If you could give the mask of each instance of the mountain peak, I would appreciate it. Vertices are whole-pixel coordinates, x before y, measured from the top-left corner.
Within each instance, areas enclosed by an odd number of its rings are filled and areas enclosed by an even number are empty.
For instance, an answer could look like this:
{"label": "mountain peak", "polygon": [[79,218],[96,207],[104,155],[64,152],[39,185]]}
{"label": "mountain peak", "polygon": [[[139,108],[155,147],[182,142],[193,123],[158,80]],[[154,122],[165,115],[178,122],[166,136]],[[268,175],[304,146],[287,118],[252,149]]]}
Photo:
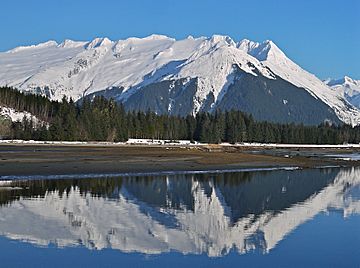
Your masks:
{"label": "mountain peak", "polygon": [[353,105],[359,109],[360,109],[360,80],[355,80],[351,78],[348,76],[344,76],[343,78],[337,79],[328,79],[323,82],[325,83],[335,91],[343,95],[345,99]]}
{"label": "mountain peak", "polygon": [[360,87],[360,82],[355,80],[348,76],[344,76],[343,78],[335,79],[327,79],[325,82],[327,85],[331,87],[341,85],[359,85]]}
{"label": "mountain peak", "polygon": [[238,41],[237,48],[244,51],[248,53],[249,51],[259,44],[259,43],[252,41],[248,39],[244,39],[239,42]]}
{"label": "mountain peak", "polygon": [[224,35],[213,35],[210,39],[209,37],[209,41],[215,44],[222,43],[227,44],[227,45],[235,47],[236,45],[236,44],[231,37]]}
{"label": "mountain peak", "polygon": [[351,78],[348,76],[344,76],[344,82],[347,83],[356,84],[356,81]]}
{"label": "mountain peak", "polygon": [[152,34],[150,35],[141,39],[146,40],[160,40],[173,39],[165,35],[157,34]]}
{"label": "mountain peak", "polygon": [[58,47],[65,48],[72,48],[84,46],[87,42],[81,41],[76,41],[69,39],[65,39],[63,42],[58,45]]}
{"label": "mountain peak", "polygon": [[96,38],[94,39],[90,42],[86,44],[86,49],[90,49],[99,47],[104,46],[111,45],[113,42],[109,39],[105,37],[103,38]]}
{"label": "mountain peak", "polygon": [[244,39],[238,43],[237,47],[242,50],[254,57],[260,61],[270,60],[268,59],[276,60],[277,58],[286,57],[285,55],[278,47],[274,42],[270,40],[266,40],[260,43],[258,42],[254,42],[247,39]]}
{"label": "mountain peak", "polygon": [[56,41],[52,40],[47,41],[36,45],[24,46],[20,46],[8,51],[8,52],[12,53],[17,52],[24,50],[33,49],[49,47],[56,46],[58,45]]}

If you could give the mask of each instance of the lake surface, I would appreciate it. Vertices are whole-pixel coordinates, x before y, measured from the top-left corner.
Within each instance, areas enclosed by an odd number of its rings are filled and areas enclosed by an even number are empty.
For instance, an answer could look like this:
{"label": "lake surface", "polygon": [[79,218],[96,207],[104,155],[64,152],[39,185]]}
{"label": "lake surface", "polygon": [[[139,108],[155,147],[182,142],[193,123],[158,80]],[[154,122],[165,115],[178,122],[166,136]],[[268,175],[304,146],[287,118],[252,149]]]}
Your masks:
{"label": "lake surface", "polygon": [[239,267],[360,267],[360,168],[325,168],[319,169],[234,172],[201,174],[185,174],[90,178],[80,179],[28,179],[0,181],[0,258],[2,267],[107,267],[111,266],[130,267]]}

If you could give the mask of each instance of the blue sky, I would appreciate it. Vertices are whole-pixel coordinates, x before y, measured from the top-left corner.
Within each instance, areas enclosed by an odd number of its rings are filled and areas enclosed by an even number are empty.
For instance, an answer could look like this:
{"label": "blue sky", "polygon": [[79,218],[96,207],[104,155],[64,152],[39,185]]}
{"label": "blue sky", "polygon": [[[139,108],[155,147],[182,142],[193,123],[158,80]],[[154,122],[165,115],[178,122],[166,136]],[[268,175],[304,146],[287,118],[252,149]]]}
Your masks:
{"label": "blue sky", "polygon": [[78,40],[89,40],[93,38],[106,36],[114,40],[126,38],[132,36],[142,37],[154,33],[163,34],[180,39],[189,35],[198,36],[210,36],[214,34],[227,34],[237,41],[246,38],[256,41],[271,39],[292,59],[304,68],[322,78],[333,77],[340,77],[346,74],[360,80],[360,0],[266,0],[262,1],[222,0],[71,0],[1,0],[0,4],[1,16],[0,34],[1,38],[0,51],[4,51],[16,46],[34,44],[52,39],[59,42],[67,38]]}

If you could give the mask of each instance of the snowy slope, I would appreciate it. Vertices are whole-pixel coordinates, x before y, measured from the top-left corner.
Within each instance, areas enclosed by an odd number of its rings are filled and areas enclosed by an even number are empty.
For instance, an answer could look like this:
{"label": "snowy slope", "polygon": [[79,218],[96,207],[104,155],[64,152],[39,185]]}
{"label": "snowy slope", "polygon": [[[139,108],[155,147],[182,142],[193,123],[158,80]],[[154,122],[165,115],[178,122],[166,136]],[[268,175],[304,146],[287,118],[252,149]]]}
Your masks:
{"label": "snowy slope", "polygon": [[[260,75],[269,79],[276,79],[276,75],[298,87],[303,87],[315,98],[330,106],[341,120],[354,125],[360,123],[360,111],[349,104],[343,96],[330,88],[313,75],[305,71],[289,59],[285,55],[272,41],[257,43],[246,40],[237,43],[227,36],[215,35],[209,38],[204,37],[194,38],[190,36],[183,40],[177,40],[161,35],[152,35],[144,38],[129,38],[125,40],[112,41],[107,38],[96,38],[89,42],[82,42],[66,40],[60,44],[52,41],[33,46],[16,48],[6,52],[0,53],[0,85],[7,85],[48,96],[49,98],[59,100],[65,95],[76,100],[93,93],[98,94],[108,89],[112,89],[111,96],[123,102],[146,86],[162,81],[175,81],[181,79],[196,79],[196,88],[193,98],[193,105],[191,113],[195,114],[205,108],[209,110],[206,105],[209,95],[213,96],[210,107],[213,111],[226,93],[228,88],[234,81],[239,71],[256,76]],[[169,112],[173,109],[169,103]]]}
{"label": "snowy slope", "polygon": [[344,77],[340,79],[329,79],[324,82],[333,89],[336,93],[340,93],[351,103],[355,106],[359,108],[360,108],[360,80],[355,80],[347,76]]}
{"label": "snowy slope", "polygon": [[[0,58],[2,63],[0,67],[0,84],[18,87],[24,90],[49,87],[51,91],[50,97],[54,99],[61,99],[64,93],[76,99],[80,98],[85,93],[90,93],[113,86],[122,87],[126,89],[147,84],[166,77],[200,77],[207,85],[211,85],[215,90],[220,90],[224,83],[224,77],[231,71],[228,64],[247,61],[256,61],[235,48],[235,43],[231,43],[227,37],[217,36],[210,38],[188,38],[179,42],[165,36],[153,35],[145,38],[131,38],[114,42],[106,38],[97,38],[88,43],[76,42],[68,40],[58,46],[55,42],[49,42],[35,46],[17,48],[5,53],[1,53]],[[217,74],[218,69],[214,68],[214,64],[220,65],[224,59],[226,67],[221,74]],[[221,53],[228,51],[224,47],[233,47],[228,53],[229,58]],[[244,70],[252,74],[252,70],[245,65]],[[218,83],[212,86],[214,79]],[[269,71],[263,70],[266,76]],[[24,61],[29,64],[23,66]]]}
{"label": "snowy slope", "polygon": [[272,70],[275,74],[297,86],[305,89],[316,98],[318,98],[330,106],[336,113],[341,120],[352,125],[356,125],[360,123],[359,111],[356,107],[351,107],[350,103],[338,92],[333,90],[322,81],[314,75],[306,71],[288,58],[272,41],[268,40],[261,43],[253,42],[245,39],[238,43],[238,47],[256,58]]}

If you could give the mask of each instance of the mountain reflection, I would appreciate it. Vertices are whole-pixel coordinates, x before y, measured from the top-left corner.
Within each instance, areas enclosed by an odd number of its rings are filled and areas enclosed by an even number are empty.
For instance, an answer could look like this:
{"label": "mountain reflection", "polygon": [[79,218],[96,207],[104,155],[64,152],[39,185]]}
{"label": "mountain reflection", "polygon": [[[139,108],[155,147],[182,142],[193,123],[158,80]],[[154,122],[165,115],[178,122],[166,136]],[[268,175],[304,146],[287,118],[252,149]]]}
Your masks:
{"label": "mountain reflection", "polygon": [[242,254],[254,249],[267,252],[276,246],[284,237],[303,223],[321,212],[334,208],[345,216],[360,212],[360,169],[329,169],[259,172],[239,172],[235,173],[107,178],[95,179],[8,181],[0,182],[0,234],[9,238],[29,242],[43,246],[51,244],[61,247],[83,245],[92,249],[112,248],[127,252],[139,252],[149,254],[154,254],[171,251],[198,254],[204,253],[210,256],[220,256],[235,250]]}

